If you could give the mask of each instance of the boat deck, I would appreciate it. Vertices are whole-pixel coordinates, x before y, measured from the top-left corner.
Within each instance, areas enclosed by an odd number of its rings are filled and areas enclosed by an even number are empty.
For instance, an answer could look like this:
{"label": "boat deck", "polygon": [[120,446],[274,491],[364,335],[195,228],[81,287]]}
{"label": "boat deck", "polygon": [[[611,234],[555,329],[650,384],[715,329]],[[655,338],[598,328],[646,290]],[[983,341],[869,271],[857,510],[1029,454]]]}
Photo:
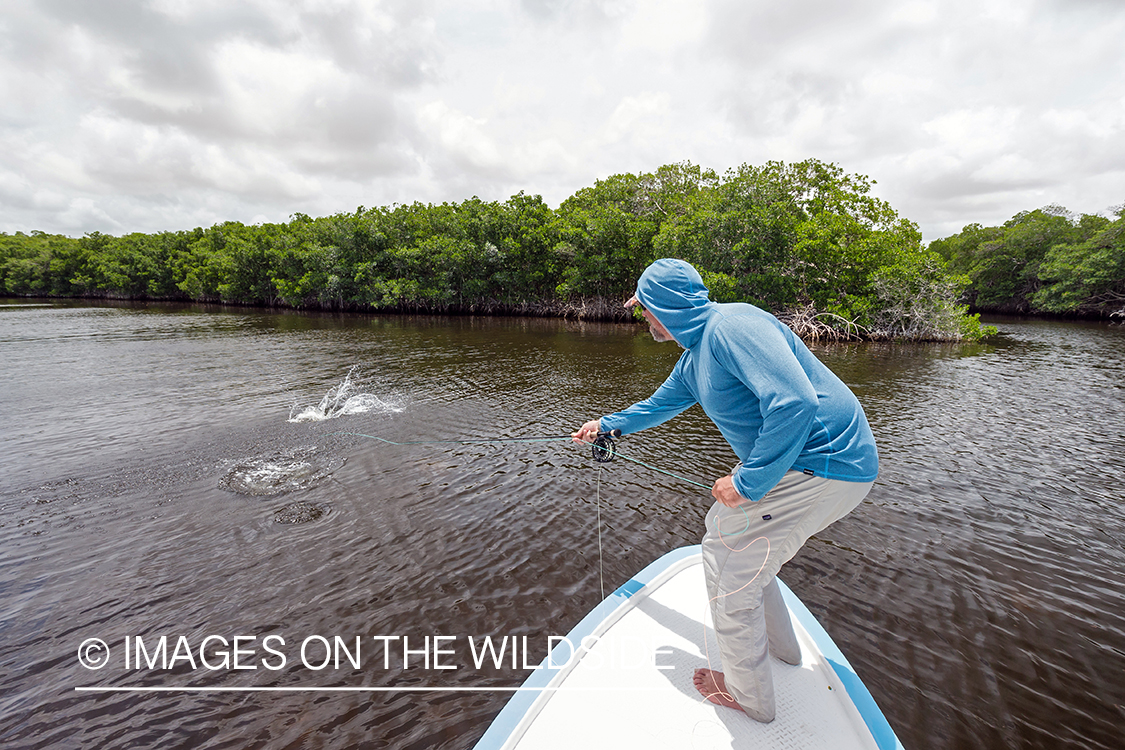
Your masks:
{"label": "boat deck", "polygon": [[721,668],[708,613],[700,548],[690,547],[669,553],[619,589],[588,616],[555,649],[543,667],[531,675],[477,746],[477,750],[488,748],[677,748],[772,748],[893,750],[902,746],[849,665],[804,605],[782,584],[802,649],[802,664],[795,667],[773,659],[777,711],[775,721],[763,725],[736,711],[706,702],[691,683],[696,667]]}

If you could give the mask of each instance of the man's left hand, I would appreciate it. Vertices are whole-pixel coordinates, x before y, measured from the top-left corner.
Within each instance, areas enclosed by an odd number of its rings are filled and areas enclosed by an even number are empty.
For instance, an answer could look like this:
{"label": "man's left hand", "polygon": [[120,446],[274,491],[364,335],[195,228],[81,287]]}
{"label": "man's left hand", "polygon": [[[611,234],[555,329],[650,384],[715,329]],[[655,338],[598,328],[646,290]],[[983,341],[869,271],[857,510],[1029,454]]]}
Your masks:
{"label": "man's left hand", "polygon": [[574,442],[592,443],[597,437],[600,430],[600,419],[588,421],[584,424],[575,432],[571,436]]}
{"label": "man's left hand", "polygon": [[727,507],[734,508],[749,500],[740,495],[734,486],[732,475],[727,475],[715,481],[712,490],[713,497],[720,503]]}

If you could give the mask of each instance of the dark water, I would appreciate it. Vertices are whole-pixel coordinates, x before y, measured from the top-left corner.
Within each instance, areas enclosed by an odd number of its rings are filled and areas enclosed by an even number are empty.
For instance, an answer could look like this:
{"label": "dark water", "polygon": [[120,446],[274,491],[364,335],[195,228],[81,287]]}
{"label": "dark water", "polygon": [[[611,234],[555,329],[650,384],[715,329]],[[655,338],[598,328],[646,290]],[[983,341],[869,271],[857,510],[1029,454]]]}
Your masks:
{"label": "dark water", "polygon": [[[679,354],[629,327],[521,319],[419,318],[279,314],[182,308],[62,305],[0,307],[0,685],[0,745],[24,747],[469,748],[509,696],[489,689],[518,684],[528,673],[518,665],[474,667],[465,636],[527,636],[532,664],[544,655],[548,635],[565,634],[599,599],[598,494],[607,591],[674,546],[697,543],[709,499],[700,489],[633,464],[617,462],[599,471],[584,451],[566,442],[396,446],[341,432],[364,433],[397,442],[556,435],[652,392]],[[999,340],[979,346],[845,346],[817,351],[862,399],[880,444],[883,473],[862,507],[808,544],[781,574],[813,610],[857,668],[907,748],[1119,748],[1125,724],[1125,508],[1125,327],[1001,320]],[[734,460],[706,418],[695,408],[671,423],[621,442],[622,453],[709,482]],[[150,654],[165,635],[170,668],[124,666],[125,639],[139,636]],[[86,687],[288,687],[292,692],[80,692]],[[81,667],[77,651],[89,637],[107,642],[110,662],[99,671]],[[360,667],[346,660],[316,670],[336,636],[352,649],[361,636]],[[423,644],[436,635],[446,652],[426,669]],[[344,415],[319,421],[289,422],[310,407]],[[396,690],[313,692],[312,687],[376,687]],[[221,660],[240,635],[240,667]],[[443,692],[401,690],[435,686],[479,689]]]}

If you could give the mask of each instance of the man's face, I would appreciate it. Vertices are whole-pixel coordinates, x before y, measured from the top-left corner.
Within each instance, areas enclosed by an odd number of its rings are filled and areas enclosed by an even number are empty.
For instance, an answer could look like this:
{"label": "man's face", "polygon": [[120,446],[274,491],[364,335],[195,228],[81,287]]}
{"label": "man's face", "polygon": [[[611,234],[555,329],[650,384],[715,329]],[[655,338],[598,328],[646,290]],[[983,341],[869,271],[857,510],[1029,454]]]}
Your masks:
{"label": "man's face", "polygon": [[642,312],[650,327],[650,331],[655,341],[660,342],[675,341],[674,337],[668,331],[650,311],[643,307]]}

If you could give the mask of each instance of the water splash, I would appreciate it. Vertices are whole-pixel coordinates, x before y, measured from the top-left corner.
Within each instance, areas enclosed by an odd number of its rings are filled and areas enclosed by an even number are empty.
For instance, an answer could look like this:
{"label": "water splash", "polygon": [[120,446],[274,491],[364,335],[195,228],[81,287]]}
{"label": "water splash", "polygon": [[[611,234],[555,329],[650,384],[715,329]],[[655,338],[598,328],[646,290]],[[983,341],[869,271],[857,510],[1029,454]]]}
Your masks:
{"label": "water splash", "polygon": [[319,404],[306,406],[302,409],[296,405],[291,408],[288,422],[293,423],[322,421],[348,415],[373,412],[382,413],[401,413],[405,407],[401,401],[392,399],[384,399],[371,394],[359,392],[360,384],[353,382],[353,375],[359,366],[353,366],[340,384],[329,389]]}
{"label": "water splash", "polygon": [[309,446],[240,461],[219,480],[219,486],[223,489],[245,495],[256,496],[271,496],[309,487],[324,479],[344,463],[344,459],[319,455],[316,446]]}
{"label": "water splash", "polygon": [[331,510],[328,506],[317,503],[312,503],[301,500],[287,505],[277,511],[274,515],[274,523],[286,525],[293,525],[309,523],[321,519]]}

